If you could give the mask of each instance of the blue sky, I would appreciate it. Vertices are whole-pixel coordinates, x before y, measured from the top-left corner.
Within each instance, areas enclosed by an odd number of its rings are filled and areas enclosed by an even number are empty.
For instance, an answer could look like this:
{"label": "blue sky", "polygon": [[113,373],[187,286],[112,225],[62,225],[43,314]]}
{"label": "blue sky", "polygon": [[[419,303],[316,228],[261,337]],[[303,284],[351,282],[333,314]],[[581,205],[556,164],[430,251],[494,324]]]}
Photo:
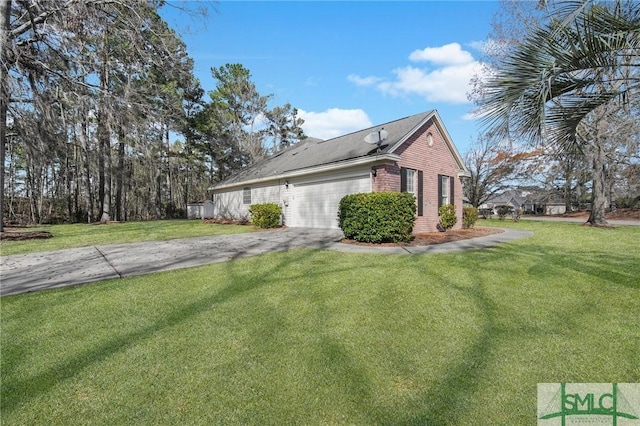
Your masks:
{"label": "blue sky", "polygon": [[239,63],[249,70],[261,94],[273,94],[272,106],[288,103],[297,108],[306,122],[303,128],[308,136],[329,138],[436,108],[460,152],[464,154],[478,134],[478,125],[468,117],[473,105],[467,101],[468,81],[479,64],[480,46],[487,39],[493,15],[500,9],[497,1],[424,1],[416,2],[350,1],[302,1],[274,2],[222,1],[215,4],[203,2],[173,2],[174,6],[205,7],[210,10],[205,22],[191,18],[166,5],[160,13],[182,37],[195,64],[196,75],[207,92],[216,86],[209,69],[229,63]]}

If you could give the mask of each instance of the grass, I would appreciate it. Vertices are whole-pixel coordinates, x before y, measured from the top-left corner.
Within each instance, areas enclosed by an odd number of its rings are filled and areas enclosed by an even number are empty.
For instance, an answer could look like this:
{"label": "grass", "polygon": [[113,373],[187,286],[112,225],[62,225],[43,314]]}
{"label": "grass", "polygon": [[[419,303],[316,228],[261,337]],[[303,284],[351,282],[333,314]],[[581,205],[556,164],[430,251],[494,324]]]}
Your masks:
{"label": "grass", "polygon": [[17,241],[0,240],[0,254],[7,255],[81,247],[93,245],[97,245],[173,239],[202,236],[251,232],[256,229],[251,226],[207,224],[199,220],[160,220],[156,221],[124,222],[105,224],[81,224],[59,225],[47,225],[29,228],[30,231],[47,231],[52,233],[53,237],[49,239],[40,239]]}
{"label": "grass", "polygon": [[488,249],[441,255],[369,255],[305,249],[271,254],[202,267],[110,281],[80,287],[2,298],[1,345],[2,424],[266,424],[511,425],[536,423],[536,386],[543,382],[640,382],[640,254],[637,249],[640,227],[598,229],[572,224],[522,222],[503,225],[535,230],[535,236]]}

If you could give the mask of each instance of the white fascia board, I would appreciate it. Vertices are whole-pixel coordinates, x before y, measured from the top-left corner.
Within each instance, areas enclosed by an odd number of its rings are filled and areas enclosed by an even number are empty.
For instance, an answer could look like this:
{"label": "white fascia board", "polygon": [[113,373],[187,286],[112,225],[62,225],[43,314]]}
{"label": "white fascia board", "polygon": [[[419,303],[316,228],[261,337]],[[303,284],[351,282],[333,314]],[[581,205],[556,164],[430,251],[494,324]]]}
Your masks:
{"label": "white fascia board", "polygon": [[470,171],[461,169],[458,172],[457,176],[460,178],[471,178],[471,174]]}
{"label": "white fascia board", "polygon": [[331,171],[335,171],[356,166],[371,164],[395,163],[402,158],[396,154],[383,154],[381,155],[360,157],[350,160],[334,163],[326,164],[288,172],[277,175],[249,180],[223,185],[212,186],[207,189],[212,191],[237,187],[241,187],[297,177],[313,174]]}
{"label": "white fascia board", "polygon": [[458,163],[461,172],[463,171],[469,174],[469,176],[465,176],[470,178],[470,173],[465,164],[463,159],[458,150],[456,146],[439,116],[436,110],[435,114],[437,118],[436,122],[441,132],[445,135],[445,139],[454,157]]}

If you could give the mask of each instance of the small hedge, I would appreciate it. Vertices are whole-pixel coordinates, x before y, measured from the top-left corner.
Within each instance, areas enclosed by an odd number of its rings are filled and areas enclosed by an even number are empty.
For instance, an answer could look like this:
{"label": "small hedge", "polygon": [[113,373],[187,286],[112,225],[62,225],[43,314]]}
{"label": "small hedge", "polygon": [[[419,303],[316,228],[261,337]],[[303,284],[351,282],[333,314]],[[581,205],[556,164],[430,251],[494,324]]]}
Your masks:
{"label": "small hedge", "polygon": [[282,212],[281,207],[275,203],[264,203],[262,204],[252,204],[249,208],[249,212],[251,215],[251,222],[254,226],[262,228],[272,228],[280,226],[280,220]]}
{"label": "small hedge", "polygon": [[339,225],[346,238],[361,242],[379,243],[390,242],[406,242],[412,240],[412,233],[415,221],[416,205],[414,196],[408,193],[396,192],[380,192],[378,193],[371,193],[351,194],[344,197],[340,200],[338,215]]}
{"label": "small hedge", "polygon": [[464,207],[463,210],[463,227],[466,228],[473,228],[473,227],[478,219],[478,209],[474,207]]}
{"label": "small hedge", "polygon": [[446,230],[450,229],[457,223],[457,219],[455,210],[455,206],[451,204],[444,204],[439,207],[438,212],[440,220],[440,225]]}
{"label": "small hedge", "polygon": [[511,206],[503,205],[496,207],[496,211],[498,215],[499,220],[504,220],[507,215],[512,213],[513,209]]}

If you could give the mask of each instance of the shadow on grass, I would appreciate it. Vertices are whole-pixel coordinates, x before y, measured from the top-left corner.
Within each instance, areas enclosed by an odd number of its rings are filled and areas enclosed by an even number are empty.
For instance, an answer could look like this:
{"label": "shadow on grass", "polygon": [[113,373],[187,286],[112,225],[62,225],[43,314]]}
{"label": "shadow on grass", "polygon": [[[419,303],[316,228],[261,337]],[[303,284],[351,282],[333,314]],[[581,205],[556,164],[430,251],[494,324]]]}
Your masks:
{"label": "shadow on grass", "polygon": [[[211,310],[213,305],[218,305],[242,296],[246,293],[269,284],[274,279],[270,277],[281,270],[289,268],[293,264],[306,260],[317,250],[300,250],[281,257],[282,261],[273,265],[260,275],[254,275],[251,280],[246,280],[244,274],[236,274],[236,270],[246,271],[246,266],[237,266],[237,260],[227,262],[227,269],[230,280],[229,284],[216,293],[208,297],[200,298],[196,301],[185,306],[179,307],[151,325],[132,332],[120,335],[90,350],[87,350],[53,366],[38,374],[21,380],[3,381],[2,386],[2,411],[8,414],[47,393],[60,382],[71,379],[87,368],[156,335],[161,331],[182,323],[202,313]],[[341,273],[339,269],[328,270],[322,270],[315,272],[316,277],[327,273]],[[59,294],[63,294],[66,290],[61,290]],[[3,365],[3,370],[9,367]]]}
{"label": "shadow on grass", "polygon": [[[315,344],[322,358],[328,364],[327,371],[332,382],[341,386],[352,399],[351,407],[358,410],[361,416],[371,419],[371,423],[396,424],[460,424],[461,416],[468,413],[488,369],[496,361],[493,357],[498,339],[506,336],[516,338],[553,332],[571,332],[559,330],[563,323],[562,312],[558,313],[558,330],[547,330],[532,326],[528,328],[508,329],[499,324],[499,308],[487,288],[487,282],[475,276],[488,271],[508,277],[514,265],[525,268],[528,274],[536,277],[536,282],[544,283],[544,277],[559,273],[570,275],[577,272],[590,275],[608,285],[620,285],[635,289],[639,287],[640,266],[634,253],[611,255],[596,251],[560,251],[555,247],[537,244],[515,246],[509,245],[457,255],[467,258],[469,281],[462,283],[446,279],[443,271],[427,270],[429,256],[410,256],[403,265],[434,276],[437,285],[453,289],[466,297],[478,310],[482,325],[473,342],[465,349],[462,362],[450,364],[438,377],[438,384],[419,395],[420,408],[393,418],[376,405],[376,389],[367,374],[367,366],[361,364],[351,355],[345,342],[332,336],[320,335]],[[3,384],[3,411],[10,412],[45,394],[59,382],[73,378],[87,368],[147,339],[153,338],[158,332],[189,320],[215,306],[242,296],[275,282],[281,282],[282,276],[299,278],[301,274],[308,274],[310,279],[321,279],[326,274],[350,273],[338,263],[319,262],[317,268],[306,267],[299,270],[292,268],[302,262],[316,261],[315,250],[290,251],[284,256],[267,258],[274,263],[258,274],[248,269],[249,265],[233,260],[226,264],[227,285],[214,294],[173,310],[150,326],[115,337],[95,348],[74,356],[33,377],[18,381]],[[268,323],[257,328],[253,336],[258,349],[266,348],[283,320],[278,311],[271,311],[264,321]],[[370,264],[364,261],[359,268],[367,268]],[[394,415],[398,415],[394,407],[390,407]],[[567,318],[574,313],[566,312]]]}
{"label": "shadow on grass", "polygon": [[[422,409],[401,419],[385,418],[383,424],[428,425],[461,424],[461,416],[471,411],[474,395],[481,387],[481,381],[486,378],[487,368],[495,362],[492,355],[502,339],[524,339],[555,334],[569,337],[581,327],[585,318],[593,315],[593,301],[584,297],[581,304],[576,306],[561,306],[565,311],[556,311],[554,325],[539,327],[524,322],[505,325],[499,319],[502,314],[481,280],[472,278],[468,284],[450,282],[446,284],[465,295],[479,310],[484,320],[483,326],[474,343],[466,351],[462,362],[451,365],[442,375],[443,379],[437,385],[425,391],[420,398]],[[528,245],[515,248],[507,245],[467,254],[469,273],[471,277],[490,271],[506,277],[512,272],[512,264],[531,265],[526,272],[530,275],[537,275],[536,282],[545,283],[544,277],[560,273],[568,275],[586,274],[602,282],[603,287],[622,286],[636,289],[640,288],[640,264],[636,253],[623,254],[610,254],[599,251],[572,251],[558,252],[556,247],[540,245]],[[415,267],[420,267],[421,257],[415,257]],[[566,285],[582,286],[580,280]]]}
{"label": "shadow on grass", "polygon": [[481,283],[476,282],[470,287],[460,287],[450,282],[452,287],[464,294],[478,307],[484,319],[482,330],[476,337],[475,341],[465,352],[462,362],[450,365],[448,369],[441,374],[442,380],[435,386],[425,391],[421,397],[421,408],[401,419],[387,418],[383,421],[384,424],[407,425],[429,425],[460,424],[459,417],[469,411],[470,401],[478,388],[480,379],[484,374],[488,365],[493,361],[491,354],[494,343],[499,334],[496,324],[495,317],[496,308],[490,298],[486,295]]}
{"label": "shadow on grass", "polygon": [[[500,259],[509,267],[509,262],[520,264],[531,263],[527,273],[532,276],[543,277],[552,275],[556,272],[571,275],[578,273],[593,277],[607,284],[632,288],[640,288],[640,264],[637,253],[615,254],[592,250],[576,250],[560,251],[555,247],[540,245],[525,245],[512,249],[500,248],[495,250],[499,252]],[[580,285],[580,281],[572,284]]]}

